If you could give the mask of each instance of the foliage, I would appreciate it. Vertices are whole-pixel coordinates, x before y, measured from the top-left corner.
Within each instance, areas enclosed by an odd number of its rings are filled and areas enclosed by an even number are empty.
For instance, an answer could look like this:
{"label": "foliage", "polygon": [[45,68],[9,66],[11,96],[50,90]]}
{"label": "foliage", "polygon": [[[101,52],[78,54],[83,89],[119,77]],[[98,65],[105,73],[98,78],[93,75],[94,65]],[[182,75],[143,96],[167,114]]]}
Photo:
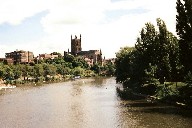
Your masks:
{"label": "foliage", "polygon": [[192,19],[192,1],[190,0],[177,0],[177,13],[178,13],[176,17],[176,30],[178,35],[180,39],[179,40],[180,54],[180,58],[181,62],[184,67],[184,74],[183,76],[187,75],[187,74],[189,71],[192,72],[192,57],[191,59],[192,53]]}
{"label": "foliage", "polygon": [[157,69],[157,65],[153,66],[152,67],[151,63],[149,63],[149,67],[146,69],[145,69],[144,73],[145,71],[145,78],[144,78],[146,82],[146,84],[151,85],[155,85],[159,84],[158,78],[157,80],[155,76],[156,75]]}
{"label": "foliage", "polygon": [[90,69],[94,71],[95,73],[100,74],[101,72],[101,66],[98,64],[94,64]]}
{"label": "foliage", "polygon": [[103,66],[103,70],[106,71],[105,74],[105,75],[109,76],[111,76],[109,75],[114,76],[115,72],[115,65],[112,63],[110,62],[108,63]]}
{"label": "foliage", "polygon": [[192,68],[192,35],[192,1],[190,0],[177,0],[177,4],[176,9],[177,9],[176,22],[176,31],[179,37],[179,44],[180,54],[180,58],[179,58],[183,67],[182,69],[181,76],[185,76],[186,77],[182,77],[183,81],[186,83],[185,86],[179,88],[179,93],[183,100],[184,101],[188,104],[191,103],[192,97],[192,74],[191,76]]}
{"label": "foliage", "polygon": [[73,70],[73,74],[76,76],[80,76],[84,75],[84,69],[80,67],[75,67]]}
{"label": "foliage", "polygon": [[[192,97],[192,60],[192,12],[192,0],[177,0],[177,4],[176,8],[178,13],[176,17],[176,31],[179,37],[179,39],[167,30],[166,24],[159,17],[157,20],[157,27],[150,23],[146,23],[144,28],[141,29],[140,35],[137,39],[135,46],[135,50],[126,50],[128,49],[133,49],[125,47],[120,49],[116,56],[117,58],[115,64],[116,69],[115,73],[116,77],[116,81],[124,84],[124,87],[134,90],[136,89],[137,92],[147,92],[147,94],[152,94],[158,96],[162,98],[168,98],[172,99],[176,98],[178,100],[188,104],[191,103]],[[169,81],[177,84],[165,84]],[[178,82],[183,84],[178,88]],[[154,91],[145,91],[146,88]]]}
{"label": "foliage", "polygon": [[116,74],[116,81],[125,84],[124,86],[132,89],[137,91],[138,92],[143,92],[144,89],[145,91],[148,85],[148,89],[153,88],[154,92],[156,87],[159,83],[163,84],[166,81],[173,80],[178,81],[178,78],[179,74],[175,76],[175,73],[178,73],[180,64],[179,61],[179,50],[178,41],[176,37],[170,32],[167,29],[165,24],[162,20],[158,18],[157,21],[157,31],[155,26],[154,25],[150,23],[146,23],[144,28],[141,29],[140,36],[138,38],[134,48],[127,48],[129,47],[121,48],[120,50],[116,55],[117,58],[115,63],[116,69],[115,76]]}
{"label": "foliage", "polygon": [[104,65],[98,64],[96,64],[91,67],[89,66],[85,60],[81,57],[75,57],[71,55],[67,55],[63,58],[59,53],[55,52],[51,54],[58,55],[59,57],[52,59],[45,59],[41,61],[36,60],[37,63],[32,65],[28,64],[21,64],[9,65],[1,63],[0,64],[0,79],[6,80],[7,82],[5,83],[24,83],[30,81],[36,82],[45,81],[54,81],[59,79],[60,80],[67,78],[71,76],[96,76],[94,75],[99,74],[102,72],[110,74],[110,75],[114,73],[114,68],[113,64],[108,63]]}
{"label": "foliage", "polygon": [[75,60],[75,57],[73,55],[67,54],[64,56],[64,61],[68,62],[72,62],[71,63]]}
{"label": "foliage", "polygon": [[116,53],[116,58],[115,62],[116,72],[115,70],[116,81],[122,83],[126,82],[128,78],[129,80],[131,72],[132,57],[134,49],[135,48],[123,47],[125,48],[121,48],[119,52]]}
{"label": "foliage", "polygon": [[183,100],[184,98],[185,102],[191,102],[192,98],[192,75],[190,71],[189,72],[185,77],[184,79],[185,79],[186,84],[183,86],[179,88],[179,93]]}

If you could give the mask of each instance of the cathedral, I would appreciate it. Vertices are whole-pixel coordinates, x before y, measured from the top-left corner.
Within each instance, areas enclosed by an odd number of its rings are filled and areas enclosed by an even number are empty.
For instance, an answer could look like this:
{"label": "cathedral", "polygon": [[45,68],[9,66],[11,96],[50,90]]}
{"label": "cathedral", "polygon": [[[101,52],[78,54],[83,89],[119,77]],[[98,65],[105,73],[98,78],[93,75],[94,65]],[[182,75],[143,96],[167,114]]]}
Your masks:
{"label": "cathedral", "polygon": [[82,51],[81,42],[81,34],[79,38],[79,40],[76,35],[75,35],[74,39],[71,34],[71,51],[70,53],[68,49],[68,53],[69,53],[75,56],[80,56],[84,58],[88,63],[90,65],[94,65],[92,64],[98,63],[102,64],[102,59],[103,61],[102,56],[102,52],[100,48],[100,50],[96,50]]}

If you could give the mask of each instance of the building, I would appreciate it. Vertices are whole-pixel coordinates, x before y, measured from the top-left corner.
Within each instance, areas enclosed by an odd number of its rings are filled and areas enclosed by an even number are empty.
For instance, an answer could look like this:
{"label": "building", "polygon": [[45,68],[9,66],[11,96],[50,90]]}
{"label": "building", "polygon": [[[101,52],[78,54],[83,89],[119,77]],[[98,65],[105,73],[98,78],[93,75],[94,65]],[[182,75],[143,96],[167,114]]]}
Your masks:
{"label": "building", "polygon": [[12,59],[0,58],[0,63],[7,63],[5,62],[9,63],[7,62],[12,63],[13,63],[13,60]]}
{"label": "building", "polygon": [[87,51],[82,51],[78,52],[78,54],[76,55],[81,56],[85,58],[89,58],[92,62],[93,64],[96,63],[101,63],[102,65],[102,54],[101,50],[91,50]]}
{"label": "building", "polygon": [[75,34],[75,38],[73,39],[71,34],[71,51],[70,53],[68,49],[68,52],[64,52],[64,56],[65,54],[69,54],[69,53],[75,56],[81,56],[86,60],[84,61],[88,61],[86,62],[90,64],[88,65],[93,65],[95,63],[101,63],[102,65],[102,53],[101,49],[99,50],[94,50],[82,51],[81,42],[81,34],[79,40]]}
{"label": "building", "polygon": [[75,38],[73,39],[71,34],[71,54],[76,56],[78,53],[82,51],[81,44],[81,36],[80,34],[80,38],[79,40],[75,34]]}
{"label": "building", "polygon": [[45,53],[46,54],[39,54],[38,59],[40,60],[53,59],[58,58],[58,55],[52,54],[54,53],[49,54]]}
{"label": "building", "polygon": [[33,52],[21,50],[18,51],[17,49],[16,51],[8,53],[5,53],[5,59],[8,64],[14,63],[12,64],[22,63],[20,64],[25,63],[33,63],[34,61],[34,56]]}

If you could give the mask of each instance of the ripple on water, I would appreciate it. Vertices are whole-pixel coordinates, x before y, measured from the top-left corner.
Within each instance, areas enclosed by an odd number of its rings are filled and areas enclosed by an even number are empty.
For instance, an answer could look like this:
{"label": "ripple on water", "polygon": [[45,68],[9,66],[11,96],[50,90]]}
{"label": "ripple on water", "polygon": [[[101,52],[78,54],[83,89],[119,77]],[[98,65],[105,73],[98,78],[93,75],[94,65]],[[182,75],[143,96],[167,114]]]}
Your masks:
{"label": "ripple on water", "polygon": [[98,128],[146,128],[158,128],[167,127],[165,128],[174,127],[190,127],[192,123],[191,117],[183,116],[186,114],[181,114],[180,110],[171,106],[150,104],[143,101],[128,101],[122,100],[116,96],[116,86],[120,86],[115,83],[115,78],[98,78],[94,79],[92,78],[90,79],[81,79],[67,82],[35,87],[19,87],[15,89],[9,93],[5,93],[0,96],[0,123],[1,127],[10,128],[14,127],[15,128],[35,128],[33,127],[41,128],[45,128],[49,127],[60,128],[64,127],[69,128],[91,128],[89,127]]}

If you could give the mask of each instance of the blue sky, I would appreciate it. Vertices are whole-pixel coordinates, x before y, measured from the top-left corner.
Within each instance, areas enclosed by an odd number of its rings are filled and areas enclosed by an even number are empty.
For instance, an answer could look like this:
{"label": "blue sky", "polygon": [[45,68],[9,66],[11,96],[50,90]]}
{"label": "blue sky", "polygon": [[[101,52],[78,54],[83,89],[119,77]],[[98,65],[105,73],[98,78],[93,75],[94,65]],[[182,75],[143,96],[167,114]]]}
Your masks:
{"label": "blue sky", "polygon": [[41,18],[46,15],[46,12],[42,12],[30,17],[25,19],[21,24],[17,25],[11,25],[7,23],[4,23],[0,25],[0,43],[2,44],[6,43],[10,45],[16,43],[23,42],[34,41],[39,39],[45,36],[46,34],[43,30],[43,28],[40,22]]}
{"label": "blue sky", "polygon": [[162,18],[166,23],[169,30],[175,34],[175,30],[176,0],[100,0],[51,0],[1,0],[0,11],[0,57],[4,57],[6,52],[10,52],[17,49],[21,50],[32,51],[36,55],[43,53],[50,53],[56,51],[62,53],[70,47],[70,35],[82,35],[82,46],[83,50],[102,49],[104,55],[107,58],[115,57],[115,53],[122,47],[127,46],[134,46],[136,39],[139,34],[139,32],[146,22],[151,22],[155,24],[156,18]]}

